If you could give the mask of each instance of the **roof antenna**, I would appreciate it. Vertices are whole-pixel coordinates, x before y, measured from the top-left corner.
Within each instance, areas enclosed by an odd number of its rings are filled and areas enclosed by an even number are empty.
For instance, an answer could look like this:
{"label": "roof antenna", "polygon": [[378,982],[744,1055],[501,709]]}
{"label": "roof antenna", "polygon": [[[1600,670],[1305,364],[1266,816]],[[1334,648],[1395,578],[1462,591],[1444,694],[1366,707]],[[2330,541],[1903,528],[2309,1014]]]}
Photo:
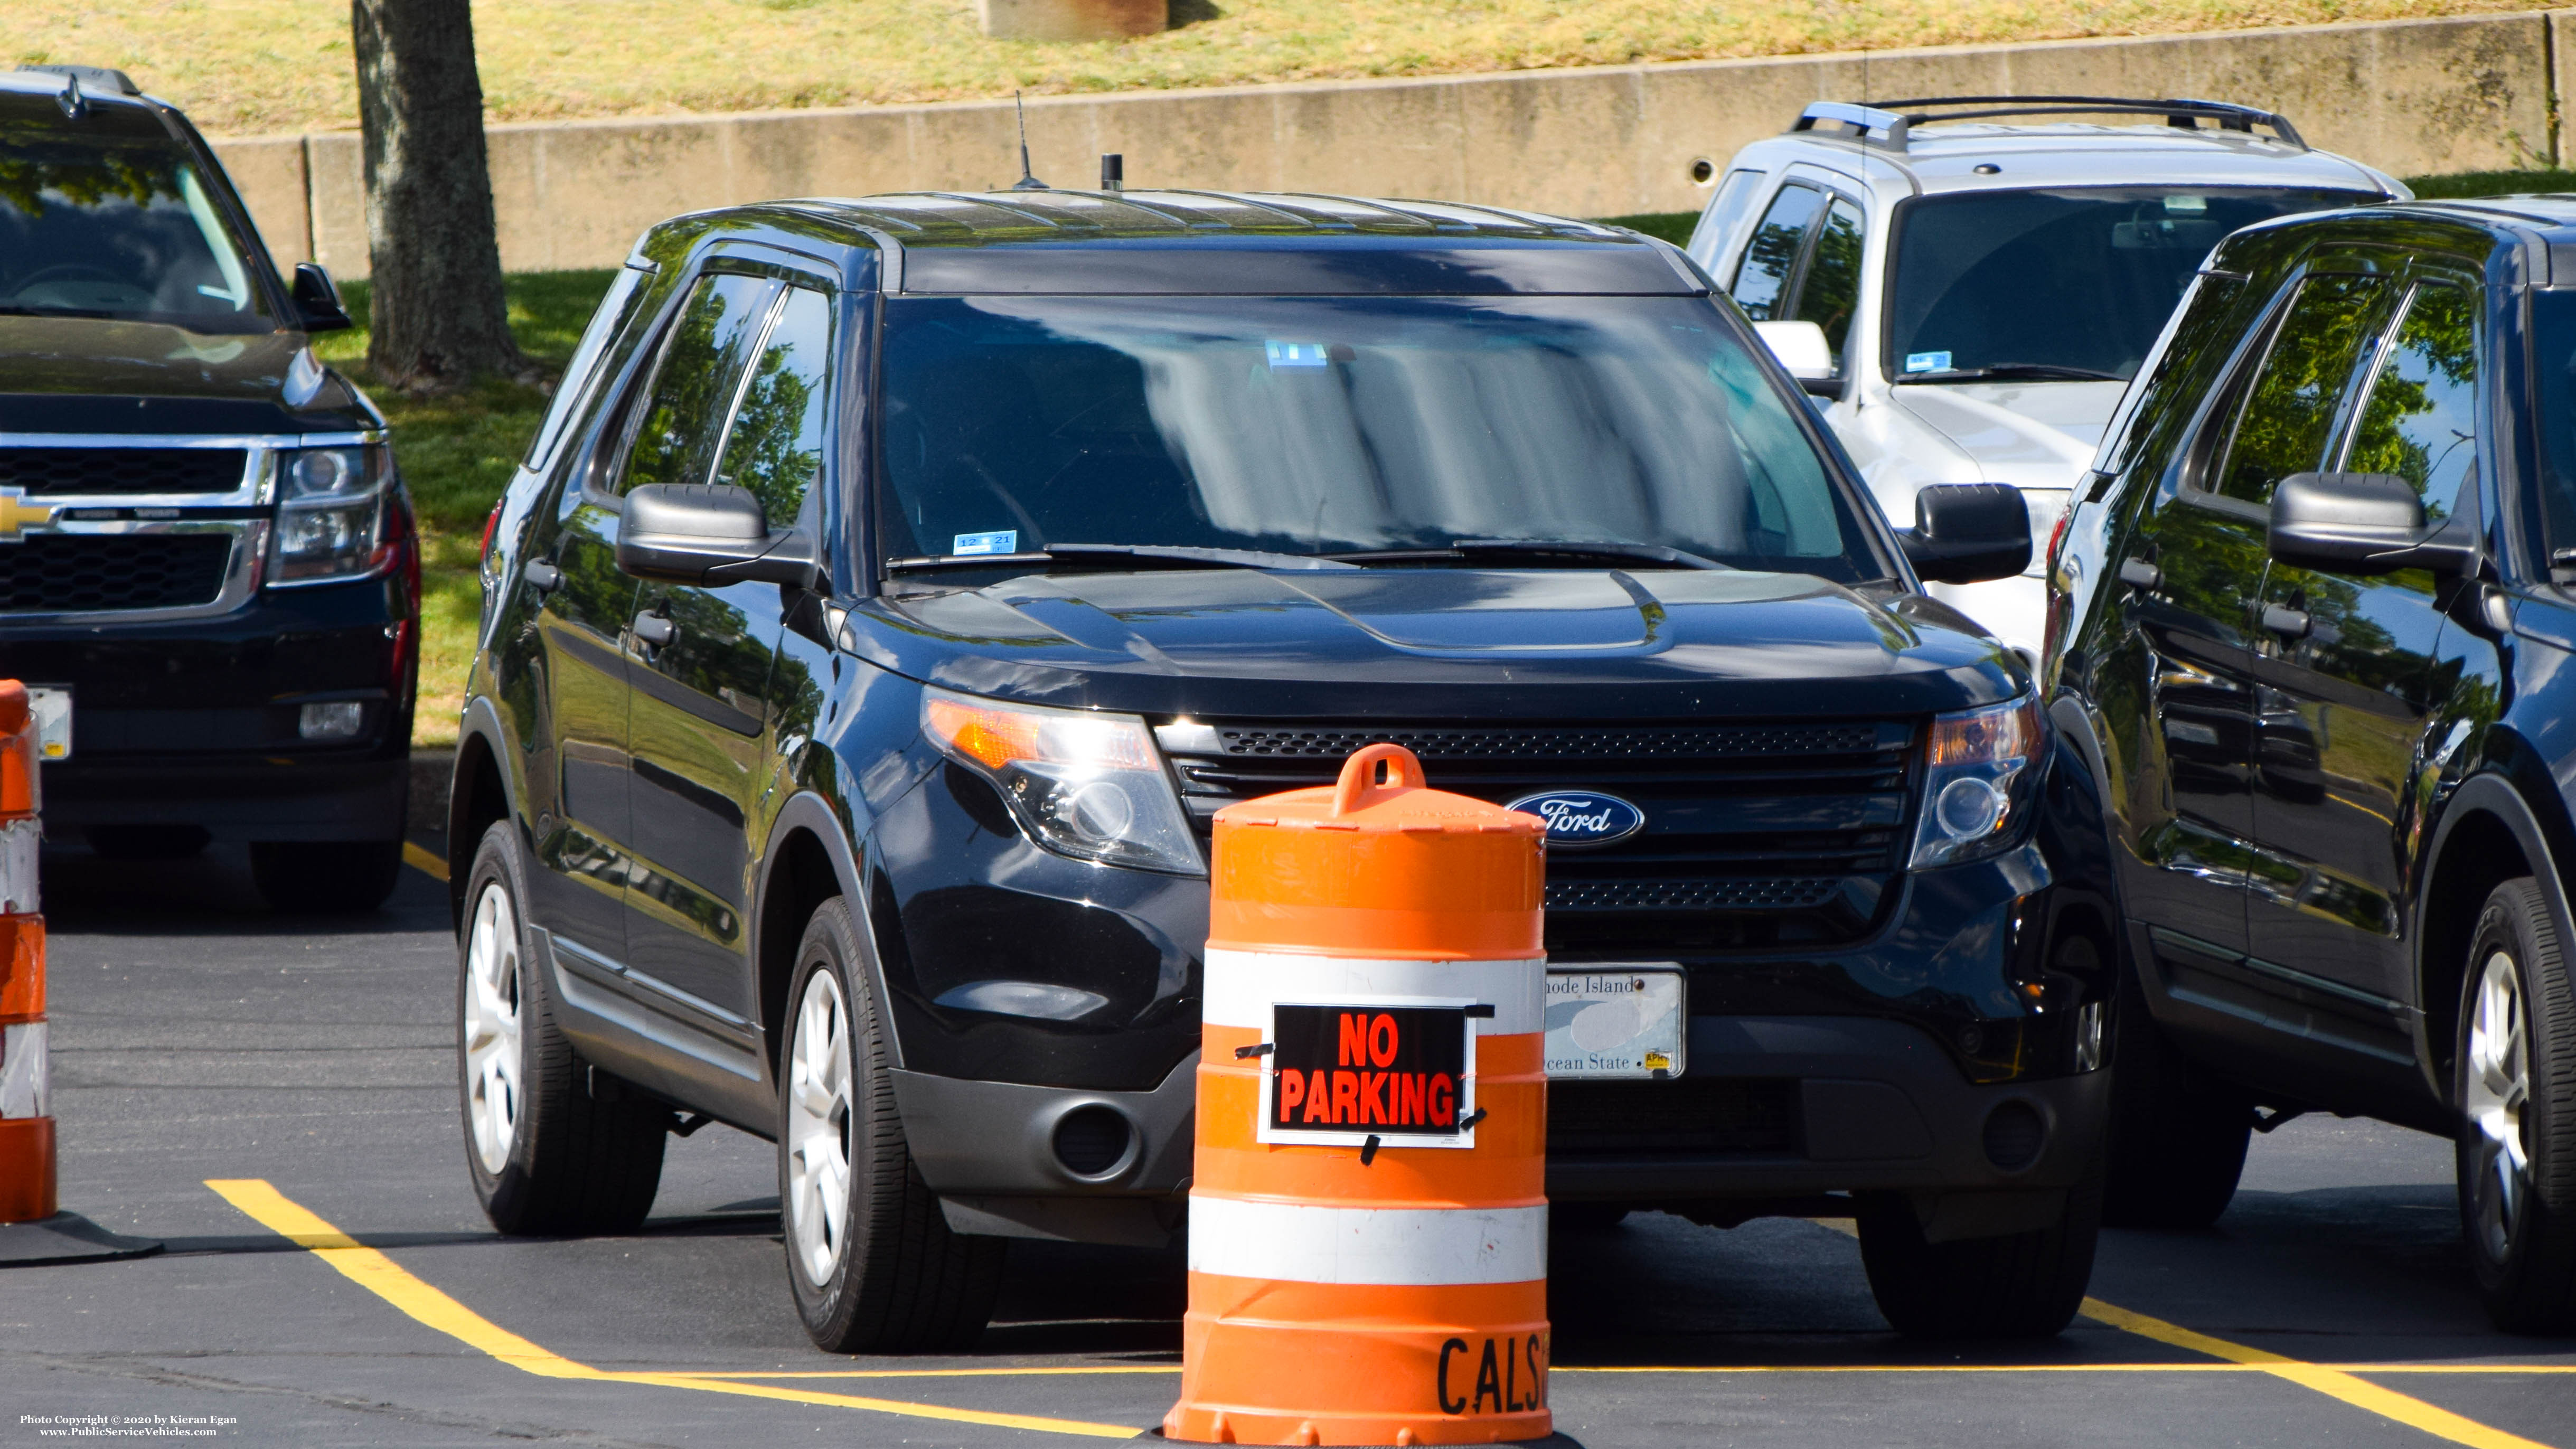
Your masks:
{"label": "roof antenna", "polygon": [[1018,120],[1019,149],[1023,175],[1009,189],[1015,191],[1023,191],[1051,189],[1043,182],[1035,178],[1031,172],[1026,132],[1025,113],[1020,92],[1015,89],[1014,102]]}
{"label": "roof antenna", "polygon": [[87,108],[86,99],[82,91],[78,75],[65,72],[65,88],[57,96],[58,105],[68,119],[77,120],[84,118]]}

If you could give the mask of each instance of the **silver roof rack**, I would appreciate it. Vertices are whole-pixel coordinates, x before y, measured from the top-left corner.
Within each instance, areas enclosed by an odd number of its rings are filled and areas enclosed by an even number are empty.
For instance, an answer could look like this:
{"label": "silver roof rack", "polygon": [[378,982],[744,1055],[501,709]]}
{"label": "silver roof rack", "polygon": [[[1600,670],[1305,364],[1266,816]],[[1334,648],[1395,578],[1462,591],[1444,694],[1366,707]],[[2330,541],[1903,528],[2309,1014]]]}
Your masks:
{"label": "silver roof rack", "polygon": [[1840,124],[1848,138],[1899,152],[1908,148],[1911,128],[1924,124],[2023,116],[2107,114],[2162,116],[2169,127],[2197,130],[2205,120],[2222,130],[2251,134],[2257,125],[2268,128],[2280,142],[2302,151],[2310,149],[2295,127],[2279,113],[2233,103],[2187,98],[2162,99],[2074,95],[2033,95],[2025,96],[1959,96],[1861,102],[1815,102],[1807,106],[1790,129],[1794,133],[1814,130],[1821,124]]}

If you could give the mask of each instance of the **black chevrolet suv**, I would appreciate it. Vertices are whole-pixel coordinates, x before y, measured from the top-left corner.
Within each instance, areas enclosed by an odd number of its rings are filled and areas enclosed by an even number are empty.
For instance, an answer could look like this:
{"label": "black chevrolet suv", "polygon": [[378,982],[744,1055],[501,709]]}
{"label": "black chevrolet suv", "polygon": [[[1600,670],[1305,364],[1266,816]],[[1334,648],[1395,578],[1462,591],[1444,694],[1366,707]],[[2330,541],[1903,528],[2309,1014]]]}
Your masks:
{"label": "black chevrolet suv", "polygon": [[[618,1230],[648,1211],[668,1131],[714,1119],[778,1142],[790,1284],[810,1334],[830,1349],[953,1346],[981,1330],[1007,1236],[1164,1245],[1185,1229],[1211,816],[1227,803],[1331,780],[1353,749],[1394,740],[1420,755],[1434,784],[1547,815],[1552,1013],[1549,1190],[1561,1213],[1598,1222],[1649,1205],[1726,1226],[1768,1213],[1858,1214],[1869,1274],[1892,1321],[1923,1334],[2053,1334],[2075,1310],[2092,1262],[2107,1089],[2099,1051],[2116,950],[2091,780],[2051,743],[2021,664],[1916,581],[2012,576],[2030,553],[2026,510],[2008,488],[1931,489],[1910,533],[1889,528],[1793,382],[1681,252],[1626,231],[1464,206],[1296,196],[1038,191],[783,202],[680,217],[646,234],[605,300],[495,522],[451,800],[463,1115],[473,1182],[503,1231]],[[1594,1010],[1594,990],[1647,993],[1667,1014]]]}
{"label": "black chevrolet suv", "polygon": [[2576,989],[2570,982],[2571,791],[2576,785],[2576,201],[2576,197],[2388,205],[2310,215],[2237,232],[2210,256],[2116,417],[2053,560],[2050,715],[2103,782],[2139,1009],[2122,1012],[2110,1206],[2114,1219],[2176,1226],[2210,1222],[2230,1200],[2252,1128],[2307,1110],[2362,1114],[2456,1138],[2462,1221],[2477,1282],[2500,1325],[2530,1332],[2576,1328]]}
{"label": "black chevrolet suv", "polygon": [[391,890],[400,862],[417,648],[418,563],[409,507],[397,482],[383,418],[353,386],[314,358],[309,335],[350,324],[327,274],[307,263],[282,282],[216,158],[182,115],[117,72],[77,66],[0,71],[0,674],[31,685],[44,729],[47,832],[122,858],[186,854],[217,838],[249,844],[255,884],[278,909],[371,908]]}

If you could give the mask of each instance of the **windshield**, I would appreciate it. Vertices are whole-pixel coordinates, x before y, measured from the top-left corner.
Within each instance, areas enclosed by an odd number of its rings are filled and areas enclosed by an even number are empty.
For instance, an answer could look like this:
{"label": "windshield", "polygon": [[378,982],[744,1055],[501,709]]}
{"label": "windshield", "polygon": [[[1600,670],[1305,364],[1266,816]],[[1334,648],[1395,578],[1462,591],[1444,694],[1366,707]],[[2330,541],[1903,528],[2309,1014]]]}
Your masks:
{"label": "windshield", "polygon": [[1810,573],[1849,582],[1888,574],[1784,398],[1703,298],[978,298],[889,300],[885,334],[883,552],[892,557],[1025,553],[1075,543],[1221,548],[1307,555],[1446,548],[1466,538],[1612,543],[1673,549],[1737,567]]}
{"label": "windshield", "polygon": [[274,328],[249,262],[209,192],[206,177],[150,114],[126,107],[96,107],[81,121],[63,119],[48,96],[42,103],[49,120],[0,114],[0,315],[58,315],[145,320],[206,332],[267,332]]}
{"label": "windshield", "polygon": [[2376,195],[2327,190],[2190,187],[2106,187],[1974,192],[1918,199],[1902,207],[1894,240],[1887,374],[1898,382],[1975,380],[1988,370],[2125,380],[2132,376],[2206,255],[2230,232],[2274,216],[2372,202]]}
{"label": "windshield", "polygon": [[2552,575],[2564,583],[2576,573],[2576,519],[2576,290],[2536,289],[2531,292],[2535,409],[2542,440],[2542,486],[2525,496],[2538,517],[2526,521],[2542,542]]}

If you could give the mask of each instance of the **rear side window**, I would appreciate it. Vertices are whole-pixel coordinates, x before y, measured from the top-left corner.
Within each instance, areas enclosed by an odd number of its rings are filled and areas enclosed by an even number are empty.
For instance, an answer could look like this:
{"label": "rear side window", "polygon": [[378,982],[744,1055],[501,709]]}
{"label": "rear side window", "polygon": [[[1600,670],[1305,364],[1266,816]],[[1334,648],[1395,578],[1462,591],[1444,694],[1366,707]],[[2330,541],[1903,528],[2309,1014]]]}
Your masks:
{"label": "rear side window", "polygon": [[758,497],[773,528],[794,523],[807,503],[823,463],[833,316],[829,297],[811,288],[790,287],[753,365],[720,455],[713,482],[745,487]]}
{"label": "rear side window", "polygon": [[2212,492],[2264,506],[2281,477],[2322,468],[2342,402],[2353,390],[2395,288],[2382,276],[2313,274],[2306,278],[2281,322],[2249,392]]}
{"label": "rear side window", "polygon": [[2342,466],[2343,471],[2391,474],[2405,478],[2424,499],[2428,523],[2452,515],[2464,482],[2473,477],[2477,453],[2476,393],[2477,389],[2476,303],[2470,293],[2456,285],[2428,284],[2417,287],[2358,415]]}
{"label": "rear side window", "polygon": [[621,268],[598,306],[558,386],[549,409],[524,458],[522,466],[532,472],[543,471],[550,464],[571,420],[582,408],[611,341],[621,334],[635,309],[645,274],[630,268]]}
{"label": "rear side window", "polygon": [[1809,186],[1792,185],[1782,188],[1765,213],[1744,254],[1730,295],[1752,320],[1783,320],[1778,312],[1798,265],[1809,231],[1824,206],[1823,193]]}
{"label": "rear side window", "polygon": [[1727,172],[1695,228],[1687,250],[1688,254],[1705,269],[1714,271],[1719,251],[1755,203],[1764,172],[1740,169]]}
{"label": "rear side window", "polygon": [[669,334],[637,413],[616,493],[647,484],[698,484],[708,480],[722,432],[778,284],[766,278],[714,273],[696,282]]}
{"label": "rear side window", "polygon": [[1849,370],[1843,348],[1860,292],[1863,219],[1858,206],[1838,196],[1832,200],[1821,226],[1817,230],[1812,252],[1794,307],[1794,319],[1819,324],[1836,354],[1839,372]]}

